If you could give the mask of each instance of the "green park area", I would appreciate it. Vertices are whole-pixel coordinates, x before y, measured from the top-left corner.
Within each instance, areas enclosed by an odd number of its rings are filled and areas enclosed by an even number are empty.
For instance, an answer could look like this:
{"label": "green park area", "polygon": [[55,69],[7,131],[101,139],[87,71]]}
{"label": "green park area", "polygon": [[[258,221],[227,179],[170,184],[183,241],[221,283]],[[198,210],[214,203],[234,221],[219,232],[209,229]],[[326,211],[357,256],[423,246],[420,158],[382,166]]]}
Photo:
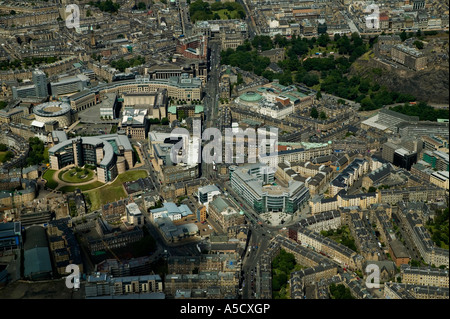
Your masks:
{"label": "green park area", "polygon": [[350,289],[345,286],[346,285],[340,284],[336,285],[335,283],[332,283],[329,288],[331,298],[334,299],[355,299],[351,294],[351,293]]}
{"label": "green park area", "polygon": [[94,181],[94,182],[82,185],[68,185],[60,187],[59,190],[60,191],[64,193],[73,192],[77,189],[79,189],[82,191],[86,191],[90,190],[95,189],[104,185],[104,183],[98,181]]}
{"label": "green park area", "polygon": [[8,150],[9,151],[0,151],[0,163],[3,163],[8,161],[9,160],[14,157],[14,153],[12,153],[12,152]]}
{"label": "green park area", "polygon": [[89,168],[85,171],[85,168],[80,169],[72,168],[73,169],[62,170],[58,172],[58,176],[61,180],[74,185],[66,185],[59,187],[60,186],[55,177],[56,170],[47,169],[43,175],[43,179],[47,181],[46,186],[51,189],[56,189],[64,193],[73,192],[77,189],[87,193],[86,194],[89,198],[92,205],[92,211],[100,208],[102,204],[112,202],[126,197],[127,195],[122,185],[124,182],[133,181],[138,179],[147,177],[148,175],[147,171],[141,170],[129,171],[119,175],[111,184],[105,184],[99,181],[92,181],[91,183],[81,184],[80,183],[92,180],[94,176],[93,170]]}
{"label": "green park area", "polygon": [[223,2],[214,2],[210,4],[201,0],[198,0],[191,2],[189,8],[191,20],[194,22],[198,21],[211,20],[243,19],[244,19],[246,15],[244,9],[240,3],[236,2],[227,1]]}
{"label": "green park area", "polygon": [[306,268],[296,262],[295,257],[292,253],[288,253],[283,249],[281,249],[279,255],[275,257],[272,263],[272,283],[273,299],[289,299],[289,286],[288,281],[290,277],[291,272],[300,270]]}
{"label": "green park area", "polygon": [[57,181],[55,181],[53,176],[56,171],[57,170],[47,169],[44,173],[42,177],[47,181],[46,186],[47,187],[51,189],[56,189],[58,186],[59,185]]}
{"label": "green park area", "polygon": [[124,182],[133,181],[138,179],[147,177],[148,173],[144,170],[135,170],[133,171],[128,171],[124,173],[119,175],[112,183],[104,185],[103,187],[98,187],[94,189],[86,191],[85,196],[88,196],[91,204],[91,211],[101,208],[101,206],[107,203],[116,201],[128,197],[122,185]]}
{"label": "green park area", "polygon": [[[425,226],[430,233],[432,239],[438,247],[448,250],[449,248],[449,209],[448,207],[442,210],[436,210],[434,218],[427,221]],[[440,266],[439,264],[435,266]]]}
{"label": "green park area", "polygon": [[[364,65],[374,57],[373,46],[375,42],[375,38],[366,39],[354,32],[349,36],[336,34],[331,37],[324,31],[319,36],[310,38],[293,36],[289,39],[277,34],[273,39],[265,35],[258,35],[234,49],[230,48],[221,51],[221,64],[234,66],[263,77],[270,81],[278,78],[280,85],[302,84],[321,92],[334,95],[340,98],[354,101],[361,104],[360,111],[369,111],[379,109],[386,105],[408,103],[418,100],[412,93],[396,91],[394,87],[389,87],[380,81],[385,71],[381,68],[368,68]],[[271,62],[269,58],[260,54],[259,51],[267,51],[276,48],[284,48],[285,58],[276,63],[283,72],[276,72],[267,68]],[[435,118],[449,118],[443,114],[427,114],[431,112],[428,108],[427,111],[415,110],[413,111],[429,121]],[[419,106],[423,109],[426,104]],[[399,110],[402,114],[407,111]],[[204,14],[198,10],[199,14]]]}
{"label": "green park area", "polygon": [[14,153],[10,150],[9,150],[7,145],[1,143],[0,146],[0,163],[3,163],[8,161],[14,157]]}
{"label": "green park area", "polygon": [[321,231],[320,234],[333,240],[355,251],[358,251],[355,243],[354,239],[351,234],[348,226],[342,226],[342,227],[335,230],[332,229],[327,231]]}
{"label": "green park area", "polygon": [[241,14],[238,11],[234,10],[230,11],[226,9],[222,9],[217,11],[216,11],[219,16],[221,20],[234,19],[240,19]]}
{"label": "green park area", "polygon": [[94,171],[93,170],[88,168],[83,168],[75,167],[73,168],[64,170],[59,173],[59,178],[63,181],[70,183],[82,183],[87,182],[93,179],[94,175]]}

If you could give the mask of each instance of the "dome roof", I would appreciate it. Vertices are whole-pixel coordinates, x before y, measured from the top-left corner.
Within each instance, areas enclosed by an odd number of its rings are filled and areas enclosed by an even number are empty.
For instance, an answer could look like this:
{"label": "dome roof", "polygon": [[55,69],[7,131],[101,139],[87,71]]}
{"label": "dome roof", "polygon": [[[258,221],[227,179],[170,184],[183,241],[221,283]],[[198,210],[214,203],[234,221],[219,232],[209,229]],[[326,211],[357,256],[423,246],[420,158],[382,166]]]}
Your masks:
{"label": "dome roof", "polygon": [[239,98],[244,101],[249,102],[256,102],[262,99],[262,95],[261,95],[256,92],[252,91],[248,91],[248,92],[242,94]]}

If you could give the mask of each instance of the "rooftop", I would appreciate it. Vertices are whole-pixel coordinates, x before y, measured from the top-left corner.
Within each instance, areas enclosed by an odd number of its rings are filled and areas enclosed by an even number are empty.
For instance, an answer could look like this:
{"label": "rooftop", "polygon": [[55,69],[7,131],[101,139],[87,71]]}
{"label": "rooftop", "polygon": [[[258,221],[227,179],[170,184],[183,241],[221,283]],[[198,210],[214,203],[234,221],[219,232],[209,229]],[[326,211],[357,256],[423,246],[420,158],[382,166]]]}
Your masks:
{"label": "rooftop", "polygon": [[139,207],[136,203],[131,203],[126,206],[127,210],[127,212],[131,215],[135,216],[142,215],[142,213]]}
{"label": "rooftop", "polygon": [[262,99],[262,95],[253,91],[249,91],[245,93],[244,93],[239,96],[239,99],[244,101],[247,102],[256,102],[261,100]]}

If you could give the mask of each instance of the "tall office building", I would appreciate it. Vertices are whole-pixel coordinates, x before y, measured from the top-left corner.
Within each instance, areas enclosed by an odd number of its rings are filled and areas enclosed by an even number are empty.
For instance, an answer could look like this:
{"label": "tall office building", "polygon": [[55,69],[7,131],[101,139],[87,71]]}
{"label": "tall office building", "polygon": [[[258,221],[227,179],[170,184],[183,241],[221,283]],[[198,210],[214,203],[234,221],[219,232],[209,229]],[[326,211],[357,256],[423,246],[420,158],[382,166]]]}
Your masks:
{"label": "tall office building", "polygon": [[417,152],[413,152],[409,151],[404,148],[400,148],[394,151],[393,164],[399,167],[409,170],[411,169],[411,166],[417,162]]}
{"label": "tall office building", "polygon": [[290,181],[287,187],[280,186],[275,183],[274,174],[267,166],[261,163],[257,163],[240,166],[229,166],[231,187],[258,213],[275,212],[282,212],[292,214],[296,212],[301,206],[305,204],[309,197],[309,190],[302,181],[294,180]]}
{"label": "tall office building", "polygon": [[32,79],[35,86],[35,93],[37,97],[47,97],[48,95],[47,80],[45,73],[42,71],[37,69],[32,72]]}

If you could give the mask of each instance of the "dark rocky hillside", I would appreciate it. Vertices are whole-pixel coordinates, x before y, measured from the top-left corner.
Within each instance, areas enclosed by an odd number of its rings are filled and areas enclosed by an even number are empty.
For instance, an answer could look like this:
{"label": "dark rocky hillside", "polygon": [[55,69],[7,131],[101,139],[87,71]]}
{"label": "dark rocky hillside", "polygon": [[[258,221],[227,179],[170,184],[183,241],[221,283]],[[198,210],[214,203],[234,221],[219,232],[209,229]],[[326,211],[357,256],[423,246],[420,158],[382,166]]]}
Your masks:
{"label": "dark rocky hillside", "polygon": [[388,89],[402,93],[414,95],[420,101],[436,104],[449,104],[449,66],[448,61],[440,61],[425,70],[417,71],[406,70],[401,68],[396,68],[379,62],[373,58],[373,54],[368,54],[357,60],[351,67],[350,74],[357,74],[364,78],[370,77],[374,81],[381,85],[385,85]]}

